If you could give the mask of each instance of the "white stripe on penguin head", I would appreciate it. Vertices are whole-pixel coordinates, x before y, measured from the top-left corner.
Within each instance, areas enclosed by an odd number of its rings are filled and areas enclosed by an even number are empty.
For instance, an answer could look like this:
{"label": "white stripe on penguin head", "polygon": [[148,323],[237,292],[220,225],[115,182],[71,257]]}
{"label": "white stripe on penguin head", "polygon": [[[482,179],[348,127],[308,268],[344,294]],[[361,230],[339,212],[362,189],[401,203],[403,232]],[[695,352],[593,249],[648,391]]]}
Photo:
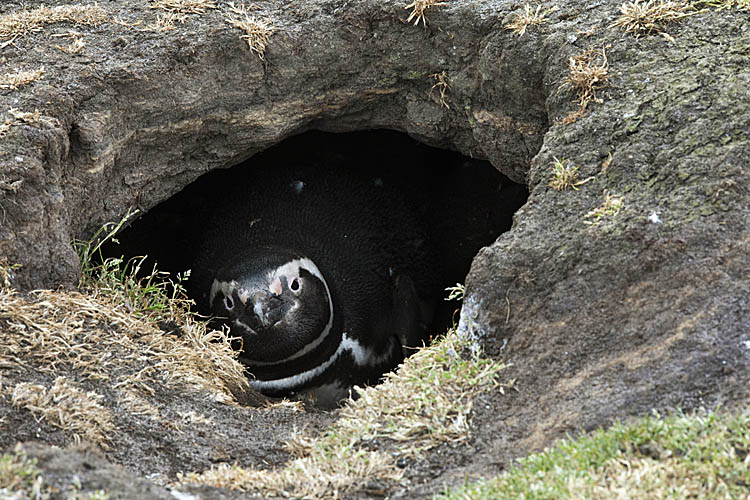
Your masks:
{"label": "white stripe on penguin head", "polygon": [[274,283],[274,281],[283,275],[287,276],[292,275],[299,276],[299,269],[305,269],[320,280],[323,284],[328,298],[329,310],[329,320],[319,336],[299,350],[290,356],[281,360],[271,362],[253,361],[251,365],[262,366],[268,366],[283,363],[297,359],[312,351],[323,343],[330,333],[333,323],[333,306],[331,293],[326,281],[316,264],[310,258],[302,258],[290,261],[268,274],[267,279],[269,283]]}

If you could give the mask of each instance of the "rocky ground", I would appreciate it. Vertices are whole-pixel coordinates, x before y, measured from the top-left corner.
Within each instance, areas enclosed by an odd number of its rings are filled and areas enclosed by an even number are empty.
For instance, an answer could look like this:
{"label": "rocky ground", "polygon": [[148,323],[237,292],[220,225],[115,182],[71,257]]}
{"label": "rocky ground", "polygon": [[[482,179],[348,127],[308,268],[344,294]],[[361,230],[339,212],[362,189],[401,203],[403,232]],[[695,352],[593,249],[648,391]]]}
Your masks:
{"label": "rocky ground", "polygon": [[[211,484],[229,486],[268,477],[291,482],[285,463],[304,471],[317,452],[283,443],[333,443],[351,417],[290,405],[253,408],[227,352],[202,356],[195,372],[179,372],[174,362],[185,357],[202,335],[135,322],[125,306],[69,291],[27,293],[34,288],[76,287],[81,266],[70,241],[89,238],[104,222],[120,219],[129,208],[151,209],[209,170],[232,166],[291,135],[313,129],[337,132],[383,128],[402,131],[427,144],[487,160],[511,179],[529,186],[529,200],[515,215],[513,228],[477,254],[467,279],[459,333],[481,345],[490,359],[513,363],[498,374],[501,387],[466,390],[474,403],[451,410],[435,429],[464,414],[468,431],[405,458],[395,438],[355,440],[353,447],[370,461],[392,455],[394,463],[347,471],[357,481],[331,481],[325,495],[419,497],[509,468],[513,459],[552,444],[556,438],[652,411],[706,407],[747,408],[750,383],[750,137],[750,13],[739,4],[674,4],[668,9],[634,12],[646,5],[572,0],[525,10],[521,3],[490,1],[396,3],[391,1],[261,2],[257,4],[112,0],[107,2],[4,2],[0,7],[0,251],[4,282],[0,327],[6,340],[0,359],[0,446],[11,450],[20,441],[55,491],[84,494],[107,489],[113,498],[167,498],[189,493],[204,498],[250,498],[224,488],[185,486],[178,475],[240,465]],[[100,415],[86,426],[67,398],[87,408],[82,415]],[[449,367],[426,363],[423,378]],[[265,485],[257,494],[284,494]],[[275,469],[280,476],[255,476]],[[44,410],[61,403],[55,415]]]}

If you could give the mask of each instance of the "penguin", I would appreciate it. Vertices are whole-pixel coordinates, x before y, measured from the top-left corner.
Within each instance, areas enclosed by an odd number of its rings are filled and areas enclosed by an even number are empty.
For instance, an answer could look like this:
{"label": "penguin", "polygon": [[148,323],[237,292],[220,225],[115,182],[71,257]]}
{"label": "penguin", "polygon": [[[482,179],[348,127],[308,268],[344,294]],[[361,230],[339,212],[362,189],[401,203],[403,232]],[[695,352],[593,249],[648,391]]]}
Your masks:
{"label": "penguin", "polygon": [[439,262],[417,208],[409,204],[409,196],[381,179],[343,168],[327,168],[313,165],[275,168],[249,172],[216,200],[192,270],[193,294],[201,311],[223,322],[236,340],[240,360],[246,367],[252,387],[268,397],[299,396],[325,408],[333,407],[352,394],[352,386],[372,385],[424,342],[438,294],[435,279]]}

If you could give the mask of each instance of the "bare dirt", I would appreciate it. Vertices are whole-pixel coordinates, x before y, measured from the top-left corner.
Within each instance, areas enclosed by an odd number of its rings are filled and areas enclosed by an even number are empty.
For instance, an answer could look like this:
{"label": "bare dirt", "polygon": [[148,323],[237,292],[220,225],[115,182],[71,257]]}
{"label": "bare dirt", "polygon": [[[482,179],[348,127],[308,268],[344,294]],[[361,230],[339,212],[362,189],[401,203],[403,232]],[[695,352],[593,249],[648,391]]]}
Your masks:
{"label": "bare dirt", "polygon": [[[163,30],[149,1],[100,1],[107,20],[95,25],[50,24],[24,34],[0,38],[0,75],[45,67],[42,77],[20,88],[0,87],[0,264],[13,266],[11,284],[19,289],[75,287],[80,269],[71,240],[90,237],[103,222],[119,219],[130,206],[148,210],[210,170],[234,165],[292,135],[313,129],[337,132],[385,128],[404,132],[425,143],[485,159],[510,178],[527,185],[531,194],[510,230],[477,254],[468,277],[459,331],[477,337],[489,355],[514,363],[502,377],[515,378],[517,391],[489,393],[475,401],[471,418],[472,440],[459,446],[444,445],[405,465],[407,483],[379,485],[383,496],[417,498],[511,467],[513,459],[550,445],[555,439],[649,412],[706,407],[747,408],[750,396],[750,207],[750,13],[736,9],[697,8],[682,20],[636,38],[611,25],[619,16],[619,3],[567,1],[521,37],[504,28],[522,5],[502,1],[449,3],[427,9],[427,27],[408,24],[405,3],[385,1],[261,2],[252,13],[277,25],[261,61],[227,19],[231,14],[227,1]],[[148,398],[161,417],[142,417],[118,403],[117,392],[106,380],[90,380],[62,364],[41,372],[30,356],[0,367],[0,448],[36,441],[27,448],[59,491],[70,491],[76,475],[88,491],[105,488],[116,498],[170,498],[166,485],[180,472],[201,471],[221,462],[280,468],[290,456],[282,446],[295,427],[322,431],[337,415],[294,407],[257,408],[214,401],[203,394],[160,384]],[[105,445],[75,445],[74,437],[12,403],[12,389],[24,381],[49,387],[61,374],[99,395],[114,414],[114,429]],[[606,51],[609,76],[576,121],[576,91],[567,82],[570,58],[594,49]],[[549,186],[555,157],[573,163],[586,183],[561,192]],[[249,498],[240,493],[206,488],[191,491],[202,498]],[[42,4],[11,1],[0,5],[0,17]],[[432,88],[442,70],[447,76],[446,107]],[[0,331],[9,338],[19,320],[0,312]],[[85,330],[117,335],[118,324],[100,321]],[[621,200],[620,209],[593,213],[606,198]],[[361,497],[375,495],[364,484]],[[77,39],[84,47],[70,54]]]}

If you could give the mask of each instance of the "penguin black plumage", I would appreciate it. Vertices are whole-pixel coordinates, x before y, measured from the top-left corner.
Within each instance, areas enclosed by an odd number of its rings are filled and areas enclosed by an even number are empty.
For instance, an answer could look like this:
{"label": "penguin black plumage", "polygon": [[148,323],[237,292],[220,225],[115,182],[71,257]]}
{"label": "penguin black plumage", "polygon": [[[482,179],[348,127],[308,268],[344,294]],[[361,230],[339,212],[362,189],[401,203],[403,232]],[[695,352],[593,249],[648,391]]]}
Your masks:
{"label": "penguin black plumage", "polygon": [[200,310],[225,319],[233,336],[241,338],[241,358],[251,375],[251,386],[269,396],[296,394],[309,395],[321,406],[331,406],[348,395],[352,385],[372,384],[402,360],[405,348],[420,346],[431,318],[431,304],[435,298],[436,257],[416,210],[408,203],[407,196],[383,181],[338,168],[292,167],[248,173],[246,181],[231,188],[217,205],[193,267],[192,286]]}

